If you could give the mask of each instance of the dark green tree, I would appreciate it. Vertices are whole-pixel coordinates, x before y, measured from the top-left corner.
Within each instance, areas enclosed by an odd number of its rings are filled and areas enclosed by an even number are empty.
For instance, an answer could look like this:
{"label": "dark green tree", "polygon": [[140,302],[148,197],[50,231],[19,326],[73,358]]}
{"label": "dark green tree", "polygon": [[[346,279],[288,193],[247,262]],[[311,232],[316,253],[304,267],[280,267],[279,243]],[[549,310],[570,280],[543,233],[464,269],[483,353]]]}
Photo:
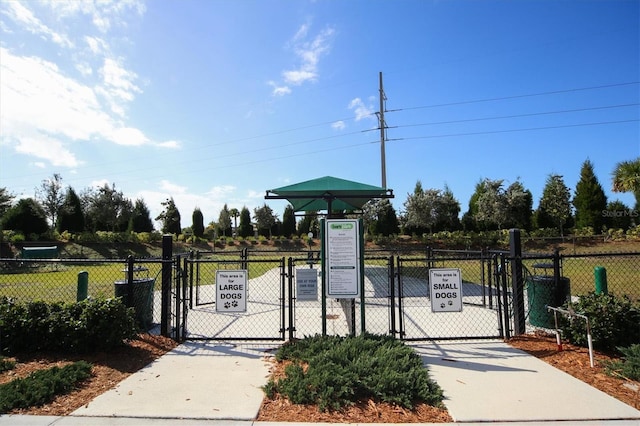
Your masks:
{"label": "dark green tree", "polygon": [[33,236],[38,237],[49,229],[45,212],[41,205],[35,200],[30,197],[25,199],[20,199],[17,204],[9,209],[5,214],[2,221],[3,229],[12,230],[23,235],[29,239]]}
{"label": "dark green tree", "polygon": [[36,198],[44,210],[52,229],[57,229],[57,223],[59,212],[64,202],[65,196],[65,192],[63,191],[62,178],[59,174],[55,173],[52,178],[43,180],[40,187],[36,188]]}
{"label": "dark green tree", "polygon": [[529,231],[532,227],[532,217],[533,197],[530,191],[524,188],[524,186],[518,179],[506,189],[505,195],[507,199],[507,227],[523,229]]}
{"label": "dark green tree", "polygon": [[575,224],[576,228],[592,227],[595,232],[599,233],[602,229],[604,222],[603,210],[606,210],[607,204],[607,198],[601,185],[595,175],[593,165],[590,160],[586,160],[581,167],[580,178],[576,186],[573,201],[573,205],[575,209]]}
{"label": "dark green tree", "polygon": [[11,208],[12,202],[15,197],[14,195],[8,192],[6,188],[0,186],[0,221],[5,213]]}
{"label": "dark green tree", "polygon": [[463,229],[470,231],[475,231],[480,230],[480,225],[476,222],[476,217],[478,213],[478,200],[482,194],[486,189],[483,179],[478,182],[475,187],[475,191],[470,198],[467,212],[464,213],[462,220]]}
{"label": "dark green tree", "polygon": [[295,213],[292,205],[288,204],[285,208],[283,215],[282,226],[282,235],[287,238],[289,238],[296,234],[296,222]]}
{"label": "dark green tree", "polygon": [[130,220],[129,230],[136,233],[145,232],[152,232],[154,228],[153,222],[150,215],[150,212],[143,199],[137,199],[135,202]]}
{"label": "dark green tree", "polygon": [[181,224],[181,219],[179,211],[175,203],[173,198],[171,197],[160,204],[164,207],[163,211],[154,219],[162,222],[162,232],[169,234],[180,235],[182,231]]}
{"label": "dark green tree", "polygon": [[253,237],[254,233],[253,227],[251,223],[251,217],[249,209],[245,205],[240,212],[240,223],[238,233],[240,237],[244,238]]}
{"label": "dark green tree", "polygon": [[552,174],[548,176],[539,205],[539,221],[541,216],[548,216],[560,231],[560,235],[564,236],[564,226],[571,215],[571,202],[570,189],[565,185],[562,175]]}
{"label": "dark green tree", "polygon": [[265,203],[262,207],[258,208],[254,208],[254,217],[259,234],[270,238],[273,225],[276,223],[276,218],[274,214],[272,209]]}
{"label": "dark green tree", "polygon": [[218,236],[232,236],[231,216],[227,204],[224,205],[220,212],[217,224],[217,228]]}
{"label": "dark green tree", "polygon": [[393,235],[397,235],[400,231],[399,222],[396,211],[391,203],[388,199],[381,199],[377,211],[377,217],[374,226],[374,233],[378,235],[388,236]]}
{"label": "dark green tree", "polygon": [[423,189],[420,181],[417,181],[413,194],[409,194],[404,204],[405,212],[403,217],[405,233],[422,235],[426,232],[435,232],[443,230],[453,230],[459,228],[459,221],[458,216],[460,209],[459,203],[454,197],[452,192],[446,184],[444,190],[434,189]]}
{"label": "dark green tree", "polygon": [[86,228],[91,231],[104,231],[121,232],[127,230],[133,209],[133,205],[129,199],[127,199],[121,191],[116,190],[115,183],[111,186],[107,184],[97,189],[89,188],[81,195],[81,200],[85,214]]}
{"label": "dark green tree", "polygon": [[305,239],[310,231],[315,237],[319,237],[319,227],[318,216],[317,211],[307,211],[300,222],[298,223],[298,227],[297,234]]}
{"label": "dark green tree", "polygon": [[616,199],[615,201],[608,203],[607,207],[601,213],[604,218],[604,223],[607,228],[612,229],[620,229],[627,230],[634,224],[639,222],[638,213],[630,208],[622,202]]}
{"label": "dark green tree", "polygon": [[69,187],[67,190],[66,195],[58,216],[57,226],[57,230],[61,233],[65,231],[72,233],[82,233],[85,229],[85,217],[82,209],[82,205],[79,197],[73,188]]}
{"label": "dark green tree", "polygon": [[204,235],[204,220],[203,215],[200,209],[197,206],[192,213],[192,228],[193,234],[197,237],[202,238]]}

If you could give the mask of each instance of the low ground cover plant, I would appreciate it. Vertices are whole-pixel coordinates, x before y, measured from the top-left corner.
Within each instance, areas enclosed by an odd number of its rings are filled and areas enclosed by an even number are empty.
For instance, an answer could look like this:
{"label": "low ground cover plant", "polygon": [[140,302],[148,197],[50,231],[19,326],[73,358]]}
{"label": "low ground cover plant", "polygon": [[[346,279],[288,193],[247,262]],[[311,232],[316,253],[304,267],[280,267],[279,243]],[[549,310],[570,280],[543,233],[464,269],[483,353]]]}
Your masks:
{"label": "low ground cover plant", "polygon": [[276,354],[276,360],[290,362],[285,371],[286,377],[278,379],[272,378],[263,388],[268,397],[272,398],[277,394],[285,396],[294,404],[316,404],[321,411],[338,410],[346,406],[371,399],[377,402],[386,402],[411,409],[417,403],[425,403],[438,407],[442,406],[443,394],[442,389],[430,379],[420,357],[409,347],[389,336],[364,335],[356,337],[315,336],[296,341],[289,342],[281,346]]}
{"label": "low ground cover plant", "polygon": [[49,402],[58,395],[67,393],[74,389],[78,383],[89,378],[91,374],[92,365],[84,361],[79,361],[62,367],[53,367],[49,369],[36,371],[24,378],[20,378],[4,384],[0,385],[0,415],[17,408],[26,408],[44,404]]}
{"label": "low ground cover plant", "polygon": [[0,356],[0,373],[11,370],[15,368],[15,361],[14,361],[3,356]]}
{"label": "low ground cover plant", "polygon": [[606,372],[611,375],[620,377],[631,380],[640,381],[640,344],[636,344],[625,348],[618,348],[622,354],[622,358],[619,360],[614,360],[605,362]]}

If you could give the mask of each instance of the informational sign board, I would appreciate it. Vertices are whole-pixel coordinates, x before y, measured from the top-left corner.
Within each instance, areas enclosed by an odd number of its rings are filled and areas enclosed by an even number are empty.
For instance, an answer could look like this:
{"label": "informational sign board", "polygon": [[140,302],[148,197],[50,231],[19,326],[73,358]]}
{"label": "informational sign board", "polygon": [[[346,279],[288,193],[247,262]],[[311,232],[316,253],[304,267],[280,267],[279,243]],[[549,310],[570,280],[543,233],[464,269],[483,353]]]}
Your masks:
{"label": "informational sign board", "polygon": [[247,270],[220,270],[216,272],[216,312],[222,313],[239,312],[246,312],[247,308]]}
{"label": "informational sign board", "polygon": [[326,219],[325,224],[325,247],[327,271],[326,275],[327,285],[327,296],[339,298],[356,298],[360,296],[360,251],[359,224],[358,220],[342,219]]}
{"label": "informational sign board", "polygon": [[432,312],[462,312],[462,281],[460,269],[435,268],[429,270],[429,280]]}
{"label": "informational sign board", "polygon": [[299,301],[316,301],[318,298],[318,272],[314,269],[307,269],[299,268],[295,270],[296,284],[296,299]]}

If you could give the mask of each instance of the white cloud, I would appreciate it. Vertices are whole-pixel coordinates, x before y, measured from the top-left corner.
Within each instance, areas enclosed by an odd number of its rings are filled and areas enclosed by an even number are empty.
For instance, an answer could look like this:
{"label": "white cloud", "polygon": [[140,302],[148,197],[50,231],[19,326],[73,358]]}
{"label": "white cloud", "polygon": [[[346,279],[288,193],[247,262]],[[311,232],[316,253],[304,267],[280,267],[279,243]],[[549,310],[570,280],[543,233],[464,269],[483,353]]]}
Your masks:
{"label": "white cloud", "polygon": [[372,104],[367,105],[359,98],[355,98],[349,103],[348,108],[355,112],[355,116],[356,122],[366,118],[375,118],[375,112],[374,108]]}
{"label": "white cloud", "polygon": [[77,167],[80,163],[73,153],[68,150],[61,141],[54,138],[47,137],[46,135],[40,134],[33,137],[23,136],[17,143],[15,150],[20,153],[32,156],[49,161],[53,166],[72,167]]}
{"label": "white cloud", "polygon": [[291,89],[287,86],[283,85],[279,85],[276,83],[272,81],[268,82],[268,84],[273,87],[272,95],[276,96],[282,96],[287,95],[291,93]]}
{"label": "white cloud", "polygon": [[181,186],[170,182],[166,180],[161,180],[160,185],[160,189],[164,191],[166,191],[173,194],[182,194],[186,193],[187,187]]}
{"label": "white cloud", "polygon": [[206,195],[216,199],[222,200],[226,199],[228,195],[233,193],[236,189],[236,187],[232,185],[225,185],[221,186],[217,186],[213,187],[208,191],[207,190]]}
{"label": "white cloud", "polygon": [[5,2],[6,8],[3,10],[4,14],[20,25],[25,29],[33,34],[39,35],[46,38],[63,47],[73,47],[73,44],[66,35],[57,33],[37,19],[33,14],[23,3],[16,1]]}
{"label": "white cloud", "polygon": [[346,128],[346,125],[344,121],[340,120],[331,124],[331,127],[336,130],[342,130]]}
{"label": "white cloud", "polygon": [[149,143],[149,139],[139,129],[127,127],[113,129],[109,137],[110,140],[119,145],[128,146],[140,146]]}
{"label": "white cloud", "polygon": [[329,52],[336,31],[332,27],[327,27],[310,40],[308,39],[310,24],[303,24],[298,30],[287,46],[293,50],[300,62],[297,67],[283,71],[282,76],[285,84],[280,84],[273,82],[268,82],[274,89],[272,93],[275,96],[282,96],[292,93],[289,85],[298,86],[308,82],[316,81],[318,77],[318,64],[321,57]]}
{"label": "white cloud", "polygon": [[[3,144],[12,143],[17,144],[15,148],[18,152],[47,160],[53,165],[69,167],[76,167],[81,163],[71,151],[70,142],[76,141],[103,140],[121,145],[136,146],[153,143],[141,130],[122,125],[107,113],[93,89],[64,75],[55,64],[36,57],[18,57],[5,48],[0,48],[0,72],[2,76],[0,80],[0,117],[3,124],[1,140]],[[126,73],[117,67],[112,67],[109,83],[116,87],[130,88]],[[178,148],[179,144],[174,141],[167,141],[157,145],[168,148]],[[44,146],[42,141],[47,141],[48,146]]]}
{"label": "white cloud", "polygon": [[178,141],[172,140],[167,140],[169,141],[160,142],[155,145],[162,148],[173,149],[178,149],[182,147],[182,143]]}
{"label": "white cloud", "polygon": [[112,184],[106,179],[102,179],[100,180],[96,180],[91,182],[90,184],[90,188],[101,188],[105,186],[106,185],[110,186]]}
{"label": "white cloud", "polygon": [[97,1],[59,0],[46,0],[41,3],[46,4],[58,18],[76,18],[80,15],[85,15],[91,17],[91,21],[97,30],[105,33],[115,25],[123,25],[124,20],[123,17],[133,12],[138,15],[142,15],[146,10],[144,3],[139,0],[103,0]]}

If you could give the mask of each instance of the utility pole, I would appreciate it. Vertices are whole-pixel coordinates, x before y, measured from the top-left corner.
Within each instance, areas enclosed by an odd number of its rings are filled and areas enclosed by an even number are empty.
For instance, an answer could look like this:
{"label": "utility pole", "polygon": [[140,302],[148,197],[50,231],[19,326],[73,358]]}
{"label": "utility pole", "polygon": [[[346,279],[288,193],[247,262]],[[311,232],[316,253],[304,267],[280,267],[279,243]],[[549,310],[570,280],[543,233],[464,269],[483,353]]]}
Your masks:
{"label": "utility pole", "polygon": [[384,116],[385,105],[386,97],[383,88],[383,81],[382,72],[379,72],[379,100],[380,106],[378,115],[379,121],[380,136],[381,148],[381,166],[382,184],[382,188],[386,188],[386,165],[385,150],[386,130],[386,126]]}

